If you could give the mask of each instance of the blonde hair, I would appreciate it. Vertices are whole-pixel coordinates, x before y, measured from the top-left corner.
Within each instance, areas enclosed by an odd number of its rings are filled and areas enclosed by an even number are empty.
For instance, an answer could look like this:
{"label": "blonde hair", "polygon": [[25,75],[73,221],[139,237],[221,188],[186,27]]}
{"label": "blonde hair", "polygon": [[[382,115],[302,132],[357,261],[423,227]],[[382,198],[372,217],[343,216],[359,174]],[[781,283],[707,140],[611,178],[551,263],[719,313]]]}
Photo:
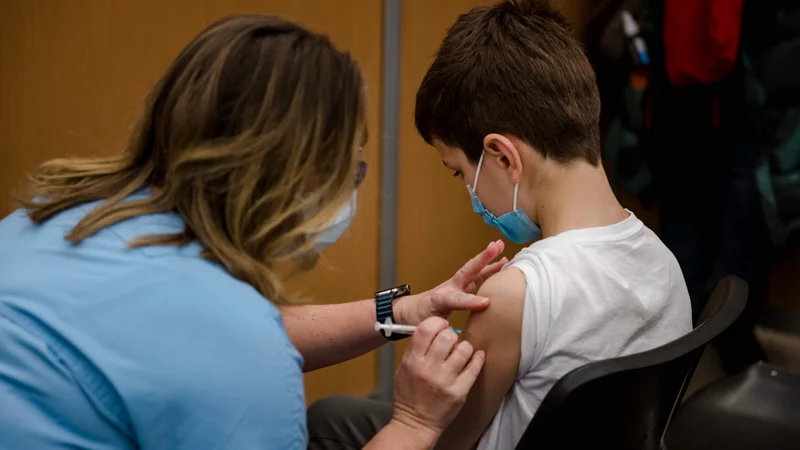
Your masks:
{"label": "blonde hair", "polygon": [[[186,227],[178,234],[140,236],[127,244],[131,247],[186,244],[198,240],[204,248],[202,255],[223,265],[231,275],[251,285],[278,306],[293,303],[284,292],[278,266],[287,261],[307,269],[305,262],[314,261],[314,238],[326,227],[351,197],[355,185],[358,149],[366,136],[363,82],[360,70],[348,54],[337,51],[328,39],[280,18],[248,15],[225,18],[202,32],[180,54],[149,95],[143,115],[134,128],[124,153],[115,156],[91,159],[60,159],[47,162],[32,175],[32,191],[24,204],[32,221],[39,223],[80,204],[101,200],[65,237],[76,244],[104,228],[136,216],[175,212],[183,218]],[[134,199],[126,198],[147,188],[152,195]]]}

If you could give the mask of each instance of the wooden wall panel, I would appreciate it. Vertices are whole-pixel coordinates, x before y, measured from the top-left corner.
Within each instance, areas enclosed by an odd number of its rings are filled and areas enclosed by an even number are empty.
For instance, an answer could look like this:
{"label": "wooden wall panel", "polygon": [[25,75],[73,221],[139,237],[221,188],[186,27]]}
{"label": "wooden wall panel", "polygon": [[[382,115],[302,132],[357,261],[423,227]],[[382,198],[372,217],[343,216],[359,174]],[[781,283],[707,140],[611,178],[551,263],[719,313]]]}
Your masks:
{"label": "wooden wall panel", "polygon": [[[195,35],[212,22],[232,13],[276,14],[302,23],[317,31],[328,34],[339,47],[350,51],[359,62],[368,81],[370,135],[380,137],[379,122],[382,2],[375,0],[292,0],[147,0],[125,1],[89,0],[0,0],[0,217],[10,212],[14,206],[8,193],[24,180],[25,173],[44,161],[53,157],[99,155],[119,151],[149,89],[177,54]],[[370,297],[376,289],[378,257],[378,193],[379,139],[373,138],[365,150],[365,157],[373,168],[359,192],[359,212],[350,232],[326,254],[323,266],[291,282],[290,287],[320,302],[341,302]],[[335,393],[366,394],[374,388],[375,357],[371,354],[345,364],[307,375],[308,400]]]}
{"label": "wooden wall panel", "polygon": [[[438,152],[419,137],[414,125],[413,114],[416,92],[447,30],[455,21],[458,15],[466,12],[476,5],[490,3],[473,0],[403,0],[403,20],[401,54],[399,188],[399,209],[402,222],[398,230],[398,261],[397,282],[409,283],[416,292],[432,288],[452,276],[460,266],[494,240],[504,238],[499,232],[485,225],[480,217],[472,211],[469,194],[462,181],[455,177],[442,165]],[[587,0],[565,0],[555,3],[573,23],[580,25]],[[468,314],[456,314],[450,321],[456,326],[464,326]],[[506,255],[511,257],[521,248],[506,239]],[[404,344],[400,343],[396,356],[398,360],[402,355]]]}

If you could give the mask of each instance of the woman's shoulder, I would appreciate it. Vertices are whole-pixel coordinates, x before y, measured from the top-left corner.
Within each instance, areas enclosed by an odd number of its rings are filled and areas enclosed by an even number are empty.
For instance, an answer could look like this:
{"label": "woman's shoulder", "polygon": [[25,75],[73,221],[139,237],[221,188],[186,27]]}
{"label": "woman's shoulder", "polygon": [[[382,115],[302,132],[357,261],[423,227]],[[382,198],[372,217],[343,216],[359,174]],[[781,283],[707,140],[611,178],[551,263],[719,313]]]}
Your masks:
{"label": "woman's shoulder", "polygon": [[184,329],[196,331],[200,333],[204,330],[220,335],[218,339],[231,341],[230,345],[234,345],[268,339],[272,348],[280,346],[290,350],[294,349],[286,333],[281,314],[277,307],[250,285],[233,277],[216,263],[199,258],[189,258],[177,267],[173,266],[173,272],[167,281],[163,279],[155,306],[160,309],[162,302],[167,315]]}

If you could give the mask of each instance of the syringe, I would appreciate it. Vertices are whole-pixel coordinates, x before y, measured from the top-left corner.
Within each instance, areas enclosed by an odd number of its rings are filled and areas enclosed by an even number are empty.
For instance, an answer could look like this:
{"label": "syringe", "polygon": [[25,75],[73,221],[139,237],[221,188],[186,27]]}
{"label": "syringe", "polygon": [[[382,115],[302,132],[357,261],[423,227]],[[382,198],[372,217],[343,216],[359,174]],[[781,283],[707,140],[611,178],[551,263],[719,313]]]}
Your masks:
{"label": "syringe", "polygon": [[[385,336],[389,337],[393,334],[409,335],[413,335],[417,327],[413,325],[392,324],[392,323],[381,324],[380,322],[376,322],[374,327],[376,331],[382,331]],[[456,334],[460,334],[461,330],[450,327]]]}

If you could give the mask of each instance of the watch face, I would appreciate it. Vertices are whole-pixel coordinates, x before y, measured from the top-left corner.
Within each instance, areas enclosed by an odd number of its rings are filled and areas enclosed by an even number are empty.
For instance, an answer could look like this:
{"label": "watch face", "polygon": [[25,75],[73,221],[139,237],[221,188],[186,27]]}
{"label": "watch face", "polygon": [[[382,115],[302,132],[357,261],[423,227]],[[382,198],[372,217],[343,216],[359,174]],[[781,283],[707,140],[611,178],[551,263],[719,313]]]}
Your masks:
{"label": "watch face", "polygon": [[398,297],[407,295],[411,294],[411,290],[410,285],[407,284],[399,286],[393,288],[377,292],[375,295],[380,296],[389,294],[393,294],[393,297]]}
{"label": "watch face", "polygon": [[402,285],[395,288],[394,288],[396,292],[395,296],[401,296],[408,295],[412,292],[411,291],[410,285],[406,284],[407,285]]}

